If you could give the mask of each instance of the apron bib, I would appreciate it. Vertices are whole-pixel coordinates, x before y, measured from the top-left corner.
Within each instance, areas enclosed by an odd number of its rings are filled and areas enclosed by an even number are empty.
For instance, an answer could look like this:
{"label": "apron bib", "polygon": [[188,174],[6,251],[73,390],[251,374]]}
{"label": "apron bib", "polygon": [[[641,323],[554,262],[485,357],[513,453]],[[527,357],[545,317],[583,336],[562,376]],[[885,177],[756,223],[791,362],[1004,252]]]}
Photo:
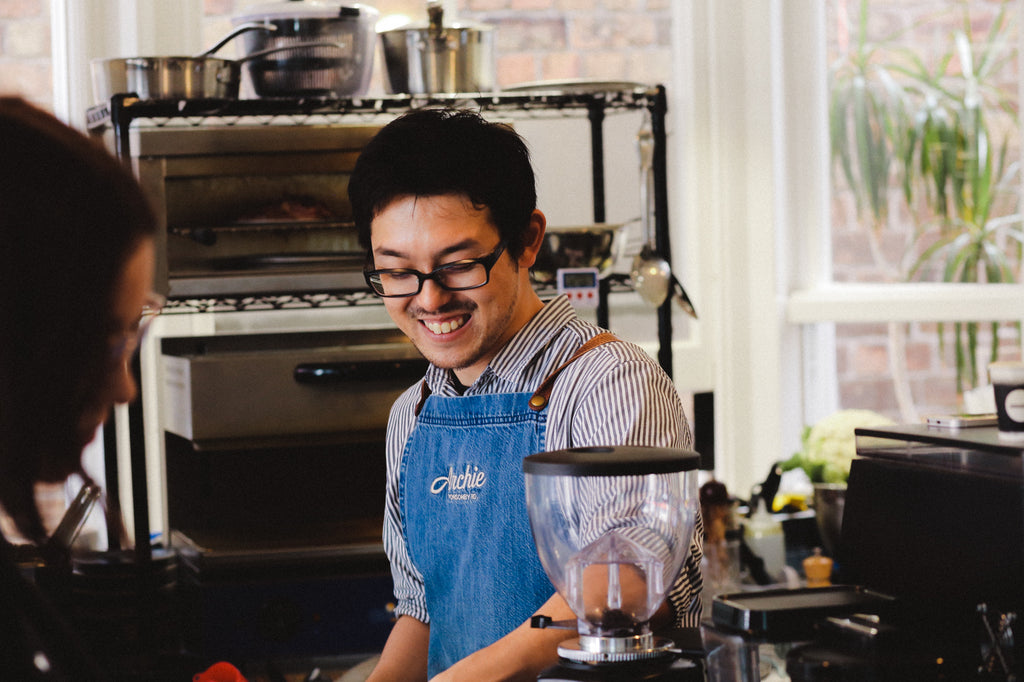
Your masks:
{"label": "apron bib", "polygon": [[430,619],[428,678],[433,677],[468,655],[495,642],[527,620],[555,591],[540,563],[527,516],[522,459],[544,449],[547,404],[555,378],[568,365],[590,349],[616,339],[606,332],[589,340],[570,359],[551,373],[534,393],[508,393],[453,397],[432,396],[425,386],[415,426],[406,443],[400,467],[399,506],[402,515],[404,537],[410,558],[424,578],[426,604]]}
{"label": "apron bib", "polygon": [[399,501],[409,555],[423,576],[430,623],[428,674],[431,678],[464,657],[498,640],[531,616],[555,592],[537,557],[526,509],[522,458],[543,450],[546,413],[529,409],[530,392],[462,397],[429,397],[424,404],[403,455]]}

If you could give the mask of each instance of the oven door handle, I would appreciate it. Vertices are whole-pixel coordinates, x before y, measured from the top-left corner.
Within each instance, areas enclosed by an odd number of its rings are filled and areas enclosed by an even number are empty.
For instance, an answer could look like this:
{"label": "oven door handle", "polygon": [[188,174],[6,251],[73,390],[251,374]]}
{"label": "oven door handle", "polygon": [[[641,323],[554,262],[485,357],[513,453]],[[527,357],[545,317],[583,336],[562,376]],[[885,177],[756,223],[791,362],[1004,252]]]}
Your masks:
{"label": "oven door handle", "polygon": [[428,363],[422,359],[407,360],[364,361],[354,362],[320,362],[299,364],[294,368],[293,377],[297,383],[312,385],[330,385],[351,382],[363,382],[389,380],[405,380],[411,383],[424,375]]}

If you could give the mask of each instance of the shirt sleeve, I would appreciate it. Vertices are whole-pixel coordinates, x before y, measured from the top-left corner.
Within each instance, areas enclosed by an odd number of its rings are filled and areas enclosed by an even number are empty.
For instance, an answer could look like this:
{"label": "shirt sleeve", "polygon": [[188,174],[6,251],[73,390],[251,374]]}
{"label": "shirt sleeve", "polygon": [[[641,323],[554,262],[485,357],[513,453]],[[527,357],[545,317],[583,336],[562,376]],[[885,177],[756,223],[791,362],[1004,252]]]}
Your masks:
{"label": "shirt sleeve", "polygon": [[[654,360],[638,347],[628,343],[608,343],[583,356],[567,368],[555,383],[552,394],[546,445],[548,450],[588,446],[627,445],[692,449],[692,438],[681,401],[671,379]],[[698,627],[702,610],[702,576],[701,572],[703,523],[698,509],[686,559],[678,576],[668,592],[668,600],[676,627]]]}
{"label": "shirt sleeve", "polygon": [[392,406],[387,429],[386,446],[387,477],[383,529],[383,542],[386,554],[390,562],[396,600],[395,616],[408,615],[424,623],[429,623],[423,578],[409,556],[404,540],[399,502],[399,471],[404,448],[415,422],[415,406],[420,398],[421,384],[417,383],[401,395]]}

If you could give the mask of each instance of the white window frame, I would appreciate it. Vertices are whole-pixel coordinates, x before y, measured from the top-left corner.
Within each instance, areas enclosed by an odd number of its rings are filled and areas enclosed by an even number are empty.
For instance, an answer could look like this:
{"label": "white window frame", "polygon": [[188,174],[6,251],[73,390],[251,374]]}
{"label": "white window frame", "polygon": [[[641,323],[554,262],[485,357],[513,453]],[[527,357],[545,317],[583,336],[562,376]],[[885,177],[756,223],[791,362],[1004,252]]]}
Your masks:
{"label": "white window frame", "polygon": [[716,475],[741,497],[767,476],[771,465],[796,451],[802,429],[837,408],[834,323],[1024,319],[1024,285],[863,285],[831,283],[830,265],[828,128],[824,5],[818,0],[675,0],[677,35],[675,102],[684,111],[683,134],[671,152],[682,161],[683,177],[674,188],[685,200],[686,252],[676,256],[694,267],[700,292],[702,344],[711,356],[716,415]]}

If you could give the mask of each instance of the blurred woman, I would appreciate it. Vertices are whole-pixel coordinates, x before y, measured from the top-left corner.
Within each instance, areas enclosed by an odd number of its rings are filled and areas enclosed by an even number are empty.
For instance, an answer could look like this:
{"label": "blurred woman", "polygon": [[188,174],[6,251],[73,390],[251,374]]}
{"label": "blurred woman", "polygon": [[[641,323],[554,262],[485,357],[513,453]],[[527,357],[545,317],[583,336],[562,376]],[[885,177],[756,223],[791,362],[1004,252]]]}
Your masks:
{"label": "blurred woman", "polygon": [[[23,536],[39,543],[46,536],[33,493],[38,482],[61,482],[74,472],[84,476],[80,456],[115,403],[131,402],[138,390],[128,366],[141,334],[144,315],[158,311],[159,300],[152,292],[155,220],[148,203],[129,172],[98,144],[20,99],[0,97],[0,504]],[[0,649],[0,680],[81,680],[104,679],[72,633],[16,567],[8,541],[0,534]]]}

